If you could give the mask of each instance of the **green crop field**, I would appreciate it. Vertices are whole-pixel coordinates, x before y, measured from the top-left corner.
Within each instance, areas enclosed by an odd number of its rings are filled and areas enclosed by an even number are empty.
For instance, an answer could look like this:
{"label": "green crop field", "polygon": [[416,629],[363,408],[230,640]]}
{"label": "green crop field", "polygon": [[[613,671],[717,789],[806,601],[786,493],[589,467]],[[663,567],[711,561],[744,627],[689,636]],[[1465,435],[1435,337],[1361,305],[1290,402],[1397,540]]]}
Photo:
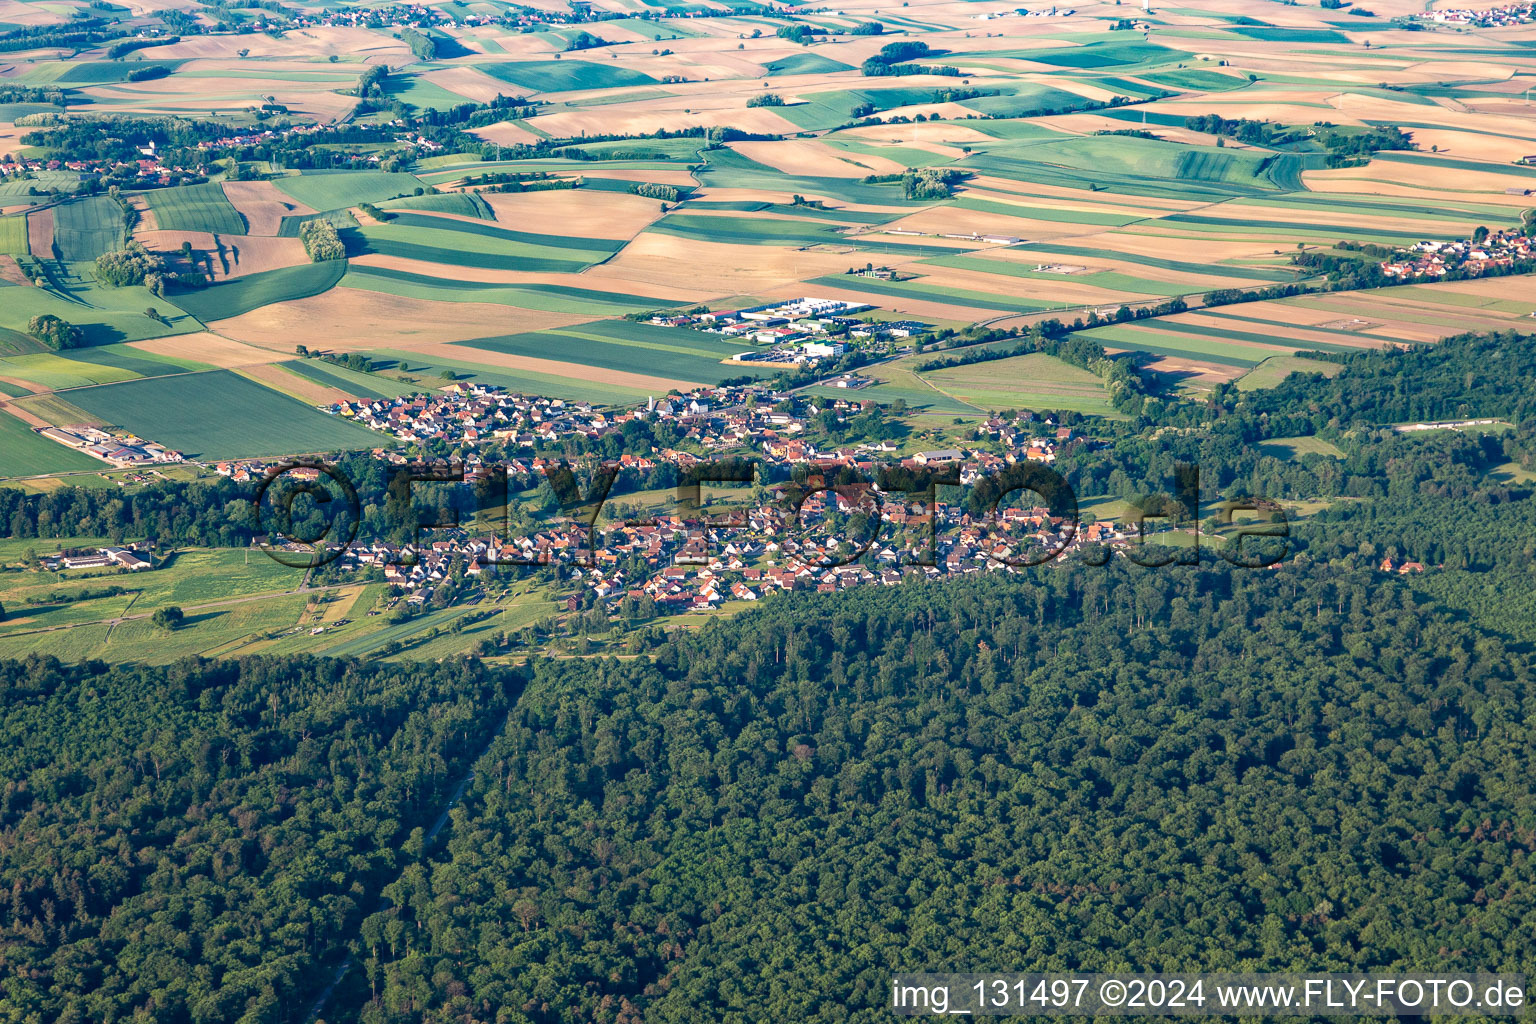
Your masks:
{"label": "green crop field", "polygon": [[[1150,61],[1173,61],[1187,55],[1179,51],[1138,40],[1123,42],[1093,43],[1081,46],[978,52],[969,56],[1022,59],[1064,68],[1085,69],[1122,66]],[[968,56],[964,53],[953,56]]]}
{"label": "green crop field", "polygon": [[1089,372],[1042,353],[1024,355],[921,373],[921,380],[967,404],[992,411],[1005,409],[1060,410],[1103,416],[1115,416],[1101,379]]}
{"label": "green crop field", "polygon": [[379,436],[365,428],[328,415],[228,371],[221,371],[140,380],[71,392],[70,400],[96,417],[197,458],[212,459],[265,456],[370,447],[379,443]]}
{"label": "green crop field", "polygon": [[[931,258],[921,261],[921,265],[947,267],[997,275],[1001,277],[1053,282],[1067,281],[1076,284],[1084,284],[1139,295],[1173,296],[1191,293],[1197,286],[1146,279],[1111,271],[1084,272],[1067,275],[1036,270],[1034,265],[1016,261],[966,255]],[[1006,282],[998,281],[999,288],[1007,287]]]}
{"label": "green crop field", "polygon": [[449,90],[429,80],[413,76],[392,76],[383,85],[385,95],[417,110],[446,110],[467,102],[467,97]]}
{"label": "green crop field", "polygon": [[1275,356],[1267,359],[1237,379],[1235,383],[1237,388],[1244,391],[1261,389],[1276,386],[1293,372],[1310,373],[1319,373],[1329,376],[1337,374],[1341,368],[1338,364],[1324,361],[1293,356]]}
{"label": "green crop field", "polygon": [[110,61],[106,62],[84,62],[72,64],[52,80],[61,84],[80,85],[95,85],[125,82],[129,73],[138,70],[146,70],[153,67],[162,67],[172,72],[181,65],[179,61]]}
{"label": "green crop field", "polygon": [[193,370],[205,370],[213,367],[185,358],[174,358],[145,351],[126,344],[106,344],[68,350],[65,354],[73,361],[119,368],[144,377],[161,376]]}
{"label": "green crop field", "polygon": [[588,401],[598,405],[629,405],[646,399],[648,392],[644,389],[529,371],[490,366],[474,362],[475,349],[464,346],[464,360],[445,361],[435,357],[430,361],[415,353],[381,348],[368,354],[384,362],[395,360],[396,367],[409,366],[408,375],[423,382],[420,391],[442,386],[441,372],[450,370],[456,378],[504,388],[512,392],[570,400]]}
{"label": "green crop field", "polygon": [[246,234],[246,226],[241,216],[227,198],[221,186],[212,182],[171,188],[146,191],[144,195],[159,228],[166,230],[207,232],[220,234],[241,235]]}
{"label": "green crop field", "polygon": [[685,162],[695,161],[704,143],[700,138],[684,138],[674,139],[643,139],[580,143],[567,148],[592,154],[594,159],[620,160],[663,160]]}
{"label": "green crop field", "polygon": [[375,171],[348,171],[326,172],[307,171],[300,175],[280,178],[275,181],[277,188],[292,198],[321,212],[355,206],[362,202],[375,203],[412,193],[425,184],[412,174]]}
{"label": "green crop field", "polygon": [[41,353],[0,357],[0,375],[33,383],[50,390],[56,390],[137,379],[141,375],[123,368],[79,361],[63,354]]}
{"label": "green crop field", "polygon": [[5,412],[0,412],[0,477],[24,476],[105,468],[105,464],[87,455],[39,436],[27,424]]}
{"label": "green crop field", "polygon": [[379,374],[356,371],[319,360],[300,359],[279,364],[293,372],[329,387],[334,387],[360,398],[379,398],[403,396],[418,392],[422,389]]}
{"label": "green crop field", "polygon": [[54,239],[59,258],[67,262],[93,261],[101,253],[121,248],[125,240],[124,209],[112,198],[102,195],[69,201],[54,209]]}
{"label": "green crop field", "polygon": [[29,251],[27,221],[24,215],[0,217],[0,255],[28,255]]}
{"label": "green crop field", "polygon": [[1215,263],[1202,263],[1107,249],[1051,243],[1025,243],[1019,249],[1055,256],[1096,260],[1109,260],[1154,267],[1195,276],[1216,276],[1268,282],[1291,282],[1297,280],[1298,274],[1292,271],[1233,266]]}
{"label": "green crop field", "polygon": [[383,268],[352,266],[340,286],[437,301],[484,302],[548,311],[596,315],[611,315],[682,305],[674,300],[570,286],[532,283],[503,285],[494,283],[463,281]]}
{"label": "green crop field", "polygon": [[[476,236],[476,238],[518,243],[534,246],[594,252],[606,255],[619,251],[626,243],[626,239],[603,239],[524,232],[481,222],[472,222],[412,213],[401,213],[389,222],[391,226]],[[458,244],[475,244],[475,239],[458,239],[442,236],[430,240],[437,243],[452,241]]]}
{"label": "green crop field", "polygon": [[1242,345],[1228,344],[1152,330],[1151,326],[1162,327],[1161,322],[1144,328],[1121,326],[1095,328],[1083,334],[1110,348],[1142,351],[1154,355],[1176,357],[1236,367],[1253,367],[1275,353],[1271,350]]}
{"label": "green crop field", "polygon": [[852,66],[817,54],[805,53],[791,55],[776,59],[763,65],[765,74],[775,76],[818,74],[852,70]]}
{"label": "green crop field", "polygon": [[372,253],[442,264],[490,269],[561,272],[577,272],[609,256],[625,244],[623,240],[590,239],[529,233],[498,227],[483,221],[470,222],[414,213],[401,213],[388,223],[366,226],[348,234],[349,255]]}
{"label": "green crop field", "polygon": [[347,271],[346,260],[335,260],[256,273],[202,289],[177,294],[176,301],[191,314],[205,321],[223,319],[239,315],[269,304],[309,297],[323,293],[339,283]]}
{"label": "green crop field", "polygon": [[649,75],[626,68],[575,60],[562,60],[557,62],[535,61],[518,61],[475,65],[477,70],[491,77],[528,90],[544,93],[650,85],[656,84],[657,80]]}
{"label": "green crop field", "polygon": [[607,321],[548,331],[473,340],[461,343],[464,347],[555,360],[611,369],[638,372],[701,383],[715,383],[726,378],[742,376],[771,376],[779,370],[721,361],[742,350],[744,343],[730,343],[704,332],[619,321]]}
{"label": "green crop field", "polygon": [[938,255],[954,252],[950,248],[920,243],[906,243],[897,239],[851,238],[838,231],[835,224],[817,222],[807,219],[754,218],[699,214],[678,213],[669,215],[649,226],[648,231],[704,241],[739,244],[802,247],[821,245],[846,246],[877,253],[908,253],[916,255]]}
{"label": "green crop field", "polygon": [[[1232,27],[1231,32],[1253,39],[1275,42],[1304,43],[1333,43],[1351,45],[1351,40],[1341,32],[1323,29],[1286,28],[1266,25],[1258,26],[1245,26]],[[1369,27],[1362,24],[1361,29]]]}
{"label": "green crop field", "polygon": [[1011,84],[1002,95],[977,97],[961,101],[961,106],[979,113],[1000,118],[1037,116],[1052,111],[1068,111],[1085,107],[1089,101],[1082,95],[1052,86],[1034,83]]}
{"label": "green crop field", "polygon": [[895,86],[886,88],[861,88],[812,93],[803,97],[802,101],[788,104],[776,111],[802,129],[821,129],[843,124],[851,120],[851,113],[854,108],[867,105],[878,112],[931,100],[933,90],[914,87]]}
{"label": "green crop field", "polygon": [[377,203],[381,209],[392,211],[417,211],[453,214],[476,217],[487,220],[495,220],[494,212],[484,199],[473,193],[433,193],[421,196],[409,196]]}
{"label": "green crop field", "polygon": [[307,222],[317,220],[325,220],[340,230],[359,227],[359,223],[349,210],[340,209],[321,213],[302,215],[289,215],[281,218],[278,233],[279,237],[297,238],[301,236],[302,226]]}

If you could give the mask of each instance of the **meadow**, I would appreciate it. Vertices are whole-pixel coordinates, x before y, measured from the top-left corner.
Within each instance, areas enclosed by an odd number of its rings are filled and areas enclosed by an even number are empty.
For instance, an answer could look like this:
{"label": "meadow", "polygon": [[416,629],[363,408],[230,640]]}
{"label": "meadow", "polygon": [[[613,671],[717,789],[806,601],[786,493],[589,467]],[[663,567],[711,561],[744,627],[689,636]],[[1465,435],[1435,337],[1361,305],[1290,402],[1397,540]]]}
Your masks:
{"label": "meadow", "polygon": [[[87,347],[191,332],[202,329],[198,321],[178,307],[176,300],[155,296],[142,286],[110,287],[96,282],[92,265],[88,263],[68,264],[50,260],[40,260],[33,263],[45,282],[44,286],[3,288],[4,301],[0,303],[0,327],[19,333],[25,331],[31,318],[45,313],[57,316],[80,328]],[[153,307],[163,319],[151,319],[144,311]],[[32,350],[42,347],[32,342]]]}

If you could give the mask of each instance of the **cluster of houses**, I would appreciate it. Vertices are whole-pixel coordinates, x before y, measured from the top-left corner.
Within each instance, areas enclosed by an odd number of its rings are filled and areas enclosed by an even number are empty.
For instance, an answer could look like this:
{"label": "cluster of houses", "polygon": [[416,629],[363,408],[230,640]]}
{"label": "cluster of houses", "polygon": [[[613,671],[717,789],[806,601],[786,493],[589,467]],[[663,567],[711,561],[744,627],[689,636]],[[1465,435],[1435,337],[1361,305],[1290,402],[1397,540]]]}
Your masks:
{"label": "cluster of houses", "polygon": [[[612,612],[630,598],[664,612],[708,608],[730,600],[755,600],[774,590],[839,590],[853,585],[898,583],[907,576],[1008,569],[1022,558],[1086,543],[1125,544],[1130,538],[1112,524],[1091,523],[1072,535],[1061,519],[1040,508],[1004,507],[995,518],[976,519],[960,506],[928,506],[864,483],[813,492],[790,501],[794,484],[772,485],[759,503],[704,513],[708,520],[661,513],[593,528],[579,521],[559,519],[521,537],[499,539],[450,530],[420,549],[381,542],[347,549],[343,561],[402,588],[411,604],[423,604],[450,578],[479,578],[501,565],[553,565],[574,586],[572,608],[600,602]],[[898,450],[891,442],[866,443],[824,451],[802,436],[805,421],[772,407],[773,392],[760,386],[705,389],[621,414],[599,413],[587,406],[468,385],[431,398],[383,400],[353,412],[365,422],[389,423],[411,434],[470,418],[484,420],[505,413],[514,423],[487,427],[504,438],[554,441],[576,430],[601,433],[619,429],[629,416],[672,417],[688,425],[690,439],[703,447],[750,456],[766,468],[762,478],[784,479],[787,469],[803,463],[826,480],[848,467],[872,481]],[[981,424],[980,439],[1000,443],[1003,450],[950,448],[916,452],[898,463],[915,471],[955,466],[962,486],[1024,460],[1054,462],[1059,445],[1076,440],[1072,431],[1026,413]],[[665,462],[685,471],[705,458],[671,448],[621,456],[618,466],[644,474]],[[552,470],[555,461],[535,456],[503,461],[507,473],[520,476]],[[824,406],[854,415],[862,406],[840,399],[819,399]],[[465,486],[473,486],[485,469],[471,456]],[[237,464],[219,470],[259,476],[259,464]],[[624,508],[623,493],[611,497],[614,508]],[[863,530],[849,525],[862,513]]]}
{"label": "cluster of houses", "polygon": [[35,431],[45,438],[81,451],[119,468],[166,463],[178,463],[184,461],[183,453],[129,434],[117,434],[89,425],[66,426],[41,428]]}
{"label": "cluster of houses", "polygon": [[1455,268],[1482,270],[1495,267],[1512,266],[1515,262],[1536,259],[1536,245],[1531,238],[1517,230],[1501,230],[1490,233],[1481,243],[1463,239],[1449,242],[1422,241],[1380,265],[1385,276],[1407,279],[1425,277],[1440,277]]}
{"label": "cluster of houses", "polygon": [[1379,569],[1383,572],[1403,574],[1414,573],[1423,573],[1426,568],[1423,564],[1417,561],[1407,561],[1397,562],[1390,557],[1385,557],[1382,562]]}
{"label": "cluster of houses", "polygon": [[9,153],[0,156],[0,180],[24,181],[27,175],[45,171],[68,171],[87,176],[107,178],[128,188],[146,188],[201,181],[205,178],[201,170],[179,166],[166,166],[154,152],[142,151],[134,161],[37,158]]}
{"label": "cluster of houses", "polygon": [[1536,3],[1517,3],[1482,9],[1460,8],[1434,11],[1427,16],[1436,23],[1459,24],[1483,28],[1520,26],[1536,20]]}
{"label": "cluster of houses", "polygon": [[[341,402],[323,406],[322,411],[351,419],[405,442],[439,441],[471,447],[493,439],[518,446],[551,443],[576,433],[595,437],[640,414],[637,409],[624,412],[601,412],[588,403],[510,393],[499,387],[470,383],[455,383],[433,394]],[[651,411],[661,416],[688,415],[688,406],[652,402]],[[693,411],[708,411],[695,403]]]}
{"label": "cluster of houses", "polygon": [[[344,125],[306,123],[271,128],[250,130],[199,142],[196,148],[206,152],[216,152],[232,148],[259,146],[297,137],[319,137],[345,129],[350,135],[362,131],[377,131],[381,140],[390,142],[392,146],[388,156],[395,159],[399,155],[393,146],[401,146],[427,155],[443,150],[442,144],[426,138],[406,125],[400,118],[385,122],[366,124],[348,123]],[[380,163],[380,153],[374,152],[338,156],[351,162]]]}
{"label": "cluster of houses", "polygon": [[[832,592],[860,585],[895,585],[912,576],[931,578],[943,574],[1009,571],[1053,557],[1064,557],[1085,544],[1104,544],[1121,551],[1135,536],[1113,523],[1090,522],[1077,529],[1045,508],[1016,504],[977,518],[960,506],[906,500],[913,496],[882,494],[871,483],[818,491],[787,503],[788,485],[772,488],[767,502],[696,518],[663,513],[594,529],[576,521],[558,520],[528,535],[504,539],[446,531],[443,538],[417,548],[380,543],[348,549],[342,559],[361,570],[379,569],[384,580],[404,590],[408,604],[425,604],[442,584],[458,575],[477,580],[503,566],[555,566],[573,589],[566,599],[571,610],[595,604],[617,613],[628,599],[647,611],[680,612],[713,608],[728,601],[754,601],[775,590]],[[941,451],[905,460],[909,467],[964,460],[964,478],[974,478],[973,453]],[[818,458],[815,465],[829,469],[849,462]]]}
{"label": "cluster of houses", "polygon": [[155,568],[149,556],[131,548],[113,547],[102,547],[93,551],[54,555],[44,559],[42,563],[47,570],[54,571],[114,568],[131,572],[147,571]]}
{"label": "cluster of houses", "polygon": [[[498,387],[473,383],[454,383],[436,393],[335,403],[320,407],[324,412],[349,418],[404,442],[440,441],[469,448],[494,440],[512,447],[539,447],[578,435],[596,439],[634,420],[677,421],[687,439],[713,449],[751,444],[764,432],[799,433],[806,424],[791,414],[772,411],[771,406],[788,397],[762,385],[704,387],[685,394],[649,399],[645,405],[623,410],[600,410],[589,403],[512,393]],[[840,400],[823,400],[839,410],[856,411],[860,406]]]}
{"label": "cluster of houses", "polygon": [[739,353],[732,357],[736,362],[765,362],[777,365],[815,364],[821,359],[838,356],[846,352],[846,343],[833,339],[843,335],[856,338],[909,338],[928,332],[933,326],[916,321],[866,322],[851,316],[875,308],[869,304],[826,298],[804,297],[750,307],[697,313],[654,316],[649,322],[662,326],[691,328],[768,347],[764,349]]}

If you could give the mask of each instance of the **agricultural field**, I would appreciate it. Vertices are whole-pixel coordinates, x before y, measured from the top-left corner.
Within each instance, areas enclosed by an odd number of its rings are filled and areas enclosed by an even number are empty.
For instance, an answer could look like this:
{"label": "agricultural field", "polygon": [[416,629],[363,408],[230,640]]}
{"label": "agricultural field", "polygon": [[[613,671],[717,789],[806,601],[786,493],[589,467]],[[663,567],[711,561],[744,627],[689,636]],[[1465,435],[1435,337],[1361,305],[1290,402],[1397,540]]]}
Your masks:
{"label": "agricultural field", "polygon": [[[499,353],[552,363],[568,363],[605,370],[645,372],[683,384],[715,383],[728,377],[771,376],[778,371],[730,361],[732,355],[743,350],[743,342],[732,343],[704,332],[617,321],[585,324],[553,331],[473,340],[454,346]],[[582,371],[570,371],[573,376]]]}
{"label": "agricultural field", "polygon": [[0,218],[0,255],[23,256],[30,254],[26,217],[14,215]]}
{"label": "agricultural field", "polygon": [[919,375],[921,380],[937,390],[970,406],[992,412],[1007,409],[1060,410],[1112,418],[1116,415],[1107,397],[1103,381],[1093,374],[1048,355],[1036,353],[963,366],[924,372]]}
{"label": "agricultural field", "polygon": [[411,174],[367,171],[337,171],[333,172],[311,172],[279,178],[274,182],[279,190],[299,203],[318,211],[324,211],[348,208],[364,202],[377,203],[404,195],[410,195],[423,186],[423,182]]}
{"label": "agricultural field", "polygon": [[369,447],[377,443],[377,435],[360,426],[320,413],[313,408],[226,370],[148,379],[70,391],[69,400],[104,423],[114,425],[204,460],[317,452]]}
{"label": "agricultural field", "polygon": [[71,450],[39,436],[28,424],[10,413],[9,409],[0,407],[0,477],[17,477],[100,468],[105,465],[90,456]]}
{"label": "agricultural field", "polygon": [[158,226],[162,230],[206,232],[216,234],[241,235],[246,233],[246,224],[218,184],[206,183],[150,191],[144,194]]}
{"label": "agricultural field", "polygon": [[[55,255],[67,263],[93,260],[102,253],[121,247],[126,237],[124,208],[115,201],[103,195],[65,202],[53,210]],[[36,253],[41,257],[51,254]]]}
{"label": "agricultural field", "polygon": [[[1310,7],[1191,5],[1152,11],[1102,5],[1028,18],[992,1],[767,16],[743,6],[703,19],[707,6],[599,0],[600,24],[436,24],[427,31],[438,52],[420,55],[391,29],[333,26],[191,35],[114,60],[103,47],[15,55],[6,81],[38,91],[0,109],[0,151],[34,162],[0,185],[0,397],[43,423],[83,418],[121,426],[208,457],[344,447],[372,437],[312,409],[323,399],[385,397],[438,387],[445,374],[537,394],[623,406],[675,388],[780,372],[729,360],[745,343],[622,319],[626,314],[730,308],[807,295],[869,304],[868,321],[919,320],[945,336],[978,324],[1024,331],[1054,319],[1139,367],[1151,385],[1185,397],[1262,388],[1360,349],[1429,344],[1463,330],[1523,330],[1536,306],[1530,277],[1335,289],[1326,261],[1368,266],[1401,247],[1456,245],[1480,231],[1517,230],[1536,206],[1536,133],[1522,87],[1535,72],[1526,29],[1471,36],[1392,7],[1371,20]],[[914,368],[934,355],[894,341],[875,346],[860,399],[900,404],[926,430],[1012,405],[1111,415],[1096,377],[1041,356],[1019,356],[926,373]],[[194,144],[148,151],[139,136],[59,142],[72,118],[177,117]],[[165,259],[169,280],[112,286],[94,261],[132,238]],[[890,41],[925,42],[924,73],[865,74]],[[52,353],[27,331],[37,316],[56,316],[79,328],[80,348]],[[112,145],[125,166],[164,165],[134,181],[89,170],[72,158]],[[337,228],[338,257],[310,263],[299,234],[317,219]],[[373,356],[378,373],[295,356],[296,346]],[[1400,128],[1406,148],[1347,150],[1351,138]],[[432,8],[445,19],[486,12],[453,3]],[[229,10],[230,23],[254,29],[252,12]],[[879,37],[847,31],[878,19]],[[777,33],[811,28],[804,44]],[[807,394],[847,397],[814,382]],[[133,15],[155,24],[160,4]]]}

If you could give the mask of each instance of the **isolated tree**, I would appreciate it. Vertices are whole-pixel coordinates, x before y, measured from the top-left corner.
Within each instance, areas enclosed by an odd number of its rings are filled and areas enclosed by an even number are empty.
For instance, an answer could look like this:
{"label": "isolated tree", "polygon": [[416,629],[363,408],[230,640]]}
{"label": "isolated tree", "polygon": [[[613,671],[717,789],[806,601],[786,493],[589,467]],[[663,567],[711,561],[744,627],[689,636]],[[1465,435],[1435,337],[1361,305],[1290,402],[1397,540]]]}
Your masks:
{"label": "isolated tree", "polygon": [[166,606],[156,610],[151,617],[151,621],[154,626],[165,631],[173,631],[180,628],[184,621],[185,616],[181,608],[174,606]]}

